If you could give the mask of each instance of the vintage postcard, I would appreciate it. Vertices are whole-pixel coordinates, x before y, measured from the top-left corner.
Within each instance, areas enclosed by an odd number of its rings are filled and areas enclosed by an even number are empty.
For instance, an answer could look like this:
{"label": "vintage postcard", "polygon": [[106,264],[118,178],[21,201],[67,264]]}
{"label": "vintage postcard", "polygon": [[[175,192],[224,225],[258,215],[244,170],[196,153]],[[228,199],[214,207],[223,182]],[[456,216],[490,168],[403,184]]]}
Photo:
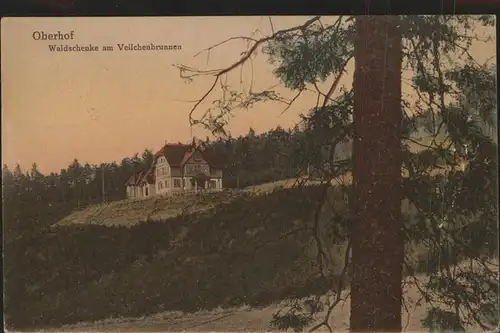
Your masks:
{"label": "vintage postcard", "polygon": [[1,20],[2,172],[5,328],[9,331],[250,332],[279,331],[311,332],[370,331],[496,331],[499,322],[498,259],[498,176],[496,26],[495,16],[458,15],[454,16],[341,16],[130,17],[8,17]]}

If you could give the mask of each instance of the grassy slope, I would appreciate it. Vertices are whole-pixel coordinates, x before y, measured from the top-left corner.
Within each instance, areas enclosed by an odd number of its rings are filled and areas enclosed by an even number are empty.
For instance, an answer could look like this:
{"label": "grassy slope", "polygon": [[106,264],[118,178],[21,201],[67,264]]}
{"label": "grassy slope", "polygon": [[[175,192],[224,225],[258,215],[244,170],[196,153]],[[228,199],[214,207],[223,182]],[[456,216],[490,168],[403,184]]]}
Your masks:
{"label": "grassy slope", "polygon": [[319,187],[311,187],[287,189],[260,195],[242,192],[229,198],[228,194],[218,193],[209,200],[211,207],[206,207],[205,200],[189,202],[199,208],[164,220],[156,220],[135,224],[69,224],[56,227],[49,232],[22,241],[16,245],[24,250],[20,254],[11,249],[11,258],[17,262],[6,275],[7,288],[17,291],[16,298],[7,309],[8,322],[17,328],[30,327],[55,327],[65,324],[124,316],[140,316],[168,310],[194,311],[247,304],[264,306],[289,296],[305,294],[322,289],[316,280],[316,270],[312,268],[314,252],[310,245],[311,233],[302,229],[310,223],[320,195]]}
{"label": "grassy slope", "polygon": [[[296,179],[289,179],[248,187],[241,191],[229,190],[217,193],[209,193],[202,196],[198,195],[169,197],[165,196],[154,197],[138,200],[125,200],[113,202],[106,204],[95,205],[74,211],[57,222],[56,225],[64,226],[80,224],[108,226],[121,226],[130,227],[148,220],[163,220],[181,215],[191,214],[196,212],[209,211],[222,204],[226,204],[244,195],[253,194],[264,195],[280,189],[293,187],[297,184]],[[318,185],[319,181],[308,181],[305,185]]]}
{"label": "grassy slope", "polygon": [[[93,323],[83,323],[61,327],[59,331],[80,332],[113,331],[128,332],[146,331],[155,332],[253,332],[275,331],[269,324],[280,305],[273,305],[257,309],[251,308],[222,309],[215,311],[202,311],[190,314],[175,312],[165,312],[139,318],[124,318],[107,320]],[[421,297],[417,287],[406,287],[405,292],[406,302],[408,302],[408,310],[402,308],[404,332],[424,332],[427,330],[421,326],[421,321],[425,316],[427,307],[424,301],[416,305],[415,302]],[[350,298],[347,298],[346,302],[340,304],[332,311],[330,323],[335,332],[349,332]],[[320,322],[326,313],[324,311],[319,314],[317,321],[309,326],[308,329]],[[486,332],[475,326],[469,328],[466,332]],[[325,329],[317,332],[327,332]]]}
{"label": "grassy slope", "polygon": [[239,192],[229,191],[218,193],[206,194],[203,196],[192,196],[186,197],[180,196],[170,197],[162,196],[149,198],[138,200],[125,200],[91,206],[80,210],[76,210],[56,223],[61,226],[79,224],[110,226],[121,226],[130,227],[142,222],[149,220],[163,220],[185,214],[213,209],[216,205],[229,202],[239,195]]}
{"label": "grassy slope", "polygon": [[[80,332],[112,331],[129,332],[145,331],[156,332],[260,332],[275,330],[269,324],[274,314],[282,304],[273,304],[262,308],[252,308],[246,307],[223,309],[218,309],[210,311],[201,311],[194,313],[186,313],[171,311],[162,312],[149,316],[137,318],[123,318],[111,319],[90,323],[81,323],[62,327],[59,331]],[[421,326],[421,320],[425,317],[428,307],[424,301],[418,302],[421,297],[417,287],[407,285],[404,290],[405,302],[408,308],[402,307],[403,319],[403,327],[405,332],[423,332],[427,330]],[[349,332],[350,297],[345,302],[338,305],[331,314],[330,324],[335,332]],[[468,327],[467,332],[485,332],[479,326]],[[317,323],[322,320],[326,312],[324,311],[319,314]],[[315,323],[308,327],[313,327]]]}
{"label": "grassy slope", "polygon": [[[74,213],[51,232],[23,241],[27,250],[21,254],[11,274],[22,291],[14,309],[7,309],[8,321],[18,328],[62,327],[60,325],[103,320],[107,318],[141,318],[87,325],[67,326],[65,330],[126,330],[175,331],[179,330],[202,331],[217,330],[250,331],[266,329],[277,303],[288,297],[321,293],[325,290],[319,282],[314,265],[315,253],[310,232],[302,229],[312,224],[320,192],[319,187],[289,188],[292,182],[278,182],[235,193],[217,193],[208,198],[191,197],[185,205],[184,214],[179,214],[180,199],[154,199],[135,202],[118,202],[99,209],[94,208]],[[342,261],[342,241],[331,237],[324,240],[325,244],[331,244],[330,253],[335,262]],[[421,308],[415,312],[409,329],[417,331],[424,312]],[[335,322],[339,330],[343,330],[347,306],[334,317],[343,319]],[[325,221],[331,218],[324,206],[321,220]],[[251,305],[252,309],[231,311],[241,305]],[[170,216],[165,219],[156,220],[158,216]],[[150,215],[150,221],[139,223]],[[330,277],[339,269],[337,264]],[[192,313],[179,315],[179,311]],[[95,223],[90,224],[89,215]]]}

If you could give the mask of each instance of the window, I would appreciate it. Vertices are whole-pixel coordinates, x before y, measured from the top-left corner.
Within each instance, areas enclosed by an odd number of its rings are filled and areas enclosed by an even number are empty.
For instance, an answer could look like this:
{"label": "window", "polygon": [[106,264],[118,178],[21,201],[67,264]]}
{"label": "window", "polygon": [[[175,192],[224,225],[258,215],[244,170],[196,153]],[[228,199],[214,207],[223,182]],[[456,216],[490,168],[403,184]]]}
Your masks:
{"label": "window", "polygon": [[210,188],[214,188],[213,189],[217,188],[217,181],[215,180],[211,180],[210,183]]}
{"label": "window", "polygon": [[175,188],[179,188],[181,187],[181,183],[180,179],[174,179],[174,186]]}
{"label": "window", "polygon": [[148,196],[148,189],[147,184],[144,188],[144,195],[147,196]]}
{"label": "window", "polygon": [[190,169],[191,172],[195,173],[208,172],[207,167],[206,165],[200,164],[192,164],[189,169]]}
{"label": "window", "polygon": [[169,186],[168,180],[165,180],[164,185],[165,183],[165,188],[168,188]]}

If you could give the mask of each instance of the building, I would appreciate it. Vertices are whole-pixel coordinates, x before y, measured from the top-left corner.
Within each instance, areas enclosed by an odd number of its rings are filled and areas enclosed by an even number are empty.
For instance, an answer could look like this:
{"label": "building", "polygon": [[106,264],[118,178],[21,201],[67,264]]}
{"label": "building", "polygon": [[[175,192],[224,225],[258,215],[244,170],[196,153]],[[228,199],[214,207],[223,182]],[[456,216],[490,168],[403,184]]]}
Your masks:
{"label": "building", "polygon": [[154,155],[154,159],[152,164],[148,170],[139,172],[131,176],[126,183],[127,197],[132,199],[162,195],[189,193],[194,193],[202,191],[219,191],[223,189],[222,178],[222,167],[217,163],[217,159],[212,153],[200,146],[196,147],[192,145],[174,144],[166,144],[163,148]]}

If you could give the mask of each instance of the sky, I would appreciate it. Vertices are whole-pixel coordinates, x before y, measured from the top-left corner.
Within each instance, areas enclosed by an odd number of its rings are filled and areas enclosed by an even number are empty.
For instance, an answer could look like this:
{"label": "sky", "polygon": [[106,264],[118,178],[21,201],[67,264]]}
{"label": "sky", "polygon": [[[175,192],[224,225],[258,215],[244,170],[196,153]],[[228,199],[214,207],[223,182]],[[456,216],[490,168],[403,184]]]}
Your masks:
{"label": "sky", "polygon": [[[35,161],[42,173],[57,172],[66,167],[76,158],[82,163],[98,164],[102,162],[117,161],[149,148],[156,152],[166,142],[189,142],[192,134],[204,138],[208,133],[200,128],[190,129],[188,115],[193,105],[212,85],[213,77],[197,77],[192,83],[180,78],[179,64],[202,69],[224,68],[233,63],[248,46],[244,41],[232,41],[211,51],[195,56],[200,51],[234,36],[264,37],[277,30],[304,23],[309,18],[300,16],[254,17],[172,17],[68,18],[3,18],[1,26],[2,68],[2,162],[10,167],[19,164],[27,170]],[[284,113],[285,105],[278,103],[261,103],[248,110],[238,110],[230,121],[228,128],[233,136],[246,134],[251,126],[257,132],[264,132],[279,125],[285,128],[293,127],[299,120],[299,114],[307,112],[316,102],[316,94],[306,92]],[[235,88],[257,91],[275,86],[279,84],[266,57],[261,54],[228,76],[228,83]],[[108,52],[50,52],[48,44],[89,45],[113,45],[116,50]],[[181,45],[181,50],[124,52],[118,50],[117,44],[151,43],[162,45]],[[496,46],[494,41],[487,44],[474,45],[471,53],[481,62],[495,56]],[[73,33],[74,39],[65,41],[34,40],[34,32],[48,33]],[[199,116],[212,102],[220,97],[220,90],[215,90],[194,116]],[[341,85],[352,85],[352,61],[347,68],[350,74],[343,77]],[[296,94],[278,86],[277,90],[290,99]],[[333,21],[333,16],[325,19]]]}

